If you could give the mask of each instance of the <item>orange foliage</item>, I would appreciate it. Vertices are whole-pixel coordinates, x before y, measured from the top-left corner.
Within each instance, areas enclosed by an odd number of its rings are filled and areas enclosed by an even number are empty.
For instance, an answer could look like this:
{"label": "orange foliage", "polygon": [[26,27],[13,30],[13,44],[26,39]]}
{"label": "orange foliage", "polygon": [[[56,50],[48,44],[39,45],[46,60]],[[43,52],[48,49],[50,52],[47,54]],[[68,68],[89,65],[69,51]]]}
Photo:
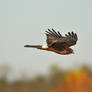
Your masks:
{"label": "orange foliage", "polygon": [[60,84],[59,82],[56,87],[55,89],[54,87],[52,92],[92,92],[92,91],[90,91],[91,82],[90,84],[91,79],[88,73],[89,72],[87,72],[80,70],[76,70],[78,71],[73,71],[66,74],[64,80],[64,81],[63,83],[61,79]]}

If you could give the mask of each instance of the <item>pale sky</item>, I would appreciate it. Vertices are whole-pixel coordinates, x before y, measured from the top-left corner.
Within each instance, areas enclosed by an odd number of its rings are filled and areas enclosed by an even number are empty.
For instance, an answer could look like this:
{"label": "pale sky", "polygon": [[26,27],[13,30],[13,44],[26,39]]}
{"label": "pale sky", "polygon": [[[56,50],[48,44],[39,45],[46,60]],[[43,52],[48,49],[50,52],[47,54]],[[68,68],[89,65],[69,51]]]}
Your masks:
{"label": "pale sky", "polygon": [[[45,74],[48,70],[48,69],[51,65],[56,64],[60,66],[62,68],[67,69],[73,67],[79,67],[77,66],[84,64],[88,64],[90,67],[92,64],[92,52],[91,54],[92,48],[92,0],[1,0],[0,3],[0,65],[4,64],[8,64],[12,66],[17,72],[21,71],[28,72],[33,75],[43,73],[41,74]],[[67,56],[57,54],[52,52],[43,51],[35,49],[31,49],[24,48],[25,43],[26,44],[34,44],[36,45],[45,44],[45,41],[46,37],[44,33],[49,28],[53,28],[58,31],[60,31],[63,35],[69,31],[73,31],[77,33],[79,38],[77,45],[73,47],[75,54],[73,55],[65,55]]]}

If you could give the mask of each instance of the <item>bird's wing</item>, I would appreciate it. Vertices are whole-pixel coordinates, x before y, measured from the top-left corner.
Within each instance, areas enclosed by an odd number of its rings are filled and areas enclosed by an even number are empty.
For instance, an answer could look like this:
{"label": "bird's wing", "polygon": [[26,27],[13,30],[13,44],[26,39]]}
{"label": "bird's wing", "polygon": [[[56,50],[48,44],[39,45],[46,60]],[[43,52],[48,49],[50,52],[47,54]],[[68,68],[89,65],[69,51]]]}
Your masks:
{"label": "bird's wing", "polygon": [[49,28],[47,32],[46,30],[47,41],[47,45],[50,46],[51,46],[59,50],[59,49],[64,48],[71,47],[69,46],[75,45],[78,39],[77,34],[73,32],[70,33],[69,31],[67,35],[66,33],[65,36],[63,36],[59,33],[61,32],[57,32],[53,29],[52,28],[52,32]]}
{"label": "bird's wing", "polygon": [[47,40],[46,41],[48,46],[50,46],[55,43],[61,38],[62,38],[62,34],[61,36],[60,32],[56,32],[53,28],[52,30],[48,29],[48,31],[46,31]]}
{"label": "bird's wing", "polygon": [[67,35],[66,33],[65,36],[64,40],[68,45],[69,47],[75,45],[78,39],[77,34],[73,32],[70,33],[69,31]]}

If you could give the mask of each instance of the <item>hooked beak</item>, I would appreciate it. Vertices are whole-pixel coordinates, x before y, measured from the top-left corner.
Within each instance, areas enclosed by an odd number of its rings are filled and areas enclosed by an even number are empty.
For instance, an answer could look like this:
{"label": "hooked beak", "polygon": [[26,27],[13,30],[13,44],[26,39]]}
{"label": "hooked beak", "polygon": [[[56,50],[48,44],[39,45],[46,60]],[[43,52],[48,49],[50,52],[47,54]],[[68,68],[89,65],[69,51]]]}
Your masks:
{"label": "hooked beak", "polygon": [[75,54],[73,50],[72,54]]}

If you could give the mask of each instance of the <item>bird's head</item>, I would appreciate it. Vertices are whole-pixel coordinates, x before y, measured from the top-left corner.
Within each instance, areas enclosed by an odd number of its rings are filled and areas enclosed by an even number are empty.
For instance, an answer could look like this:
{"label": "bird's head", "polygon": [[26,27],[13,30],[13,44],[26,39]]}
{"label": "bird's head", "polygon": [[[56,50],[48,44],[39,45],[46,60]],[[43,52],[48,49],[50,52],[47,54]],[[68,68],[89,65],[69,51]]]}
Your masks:
{"label": "bird's head", "polygon": [[72,48],[68,48],[67,50],[68,54],[74,54],[74,50]]}
{"label": "bird's head", "polygon": [[74,53],[73,49],[69,48],[66,49],[61,52],[62,55],[73,54],[74,54]]}

